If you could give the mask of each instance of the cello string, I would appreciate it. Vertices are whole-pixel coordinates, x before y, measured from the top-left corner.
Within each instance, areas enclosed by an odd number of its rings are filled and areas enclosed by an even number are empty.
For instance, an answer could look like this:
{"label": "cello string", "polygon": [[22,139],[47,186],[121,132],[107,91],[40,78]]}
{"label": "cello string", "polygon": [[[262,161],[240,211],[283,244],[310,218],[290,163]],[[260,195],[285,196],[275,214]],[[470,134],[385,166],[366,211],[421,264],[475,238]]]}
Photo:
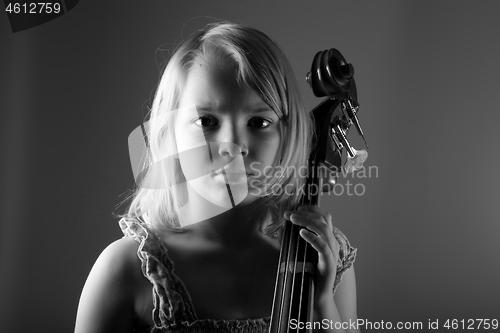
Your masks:
{"label": "cello string", "polygon": [[[303,320],[302,315],[301,317],[302,312],[303,298],[304,291],[304,287],[306,275],[306,262],[307,244],[304,244],[304,254],[301,261],[302,261],[301,279],[300,292],[300,296],[299,307],[298,312],[299,320]],[[306,241],[302,239],[302,243]]]}
{"label": "cello string", "polygon": [[[299,304],[301,297],[300,292],[297,296],[297,289],[301,289],[300,281],[302,280],[298,278],[298,273],[297,269],[300,264],[299,259],[300,261],[301,243],[301,238],[299,234],[300,228],[299,226],[294,225],[295,231],[292,235],[295,243],[293,249],[294,250],[293,257],[293,270],[289,273],[293,276],[292,289],[291,287],[292,292],[290,297],[290,301],[288,321],[290,323],[292,319],[298,320],[299,318],[291,318],[299,311],[296,311],[300,304]],[[298,301],[296,300],[298,296]]]}
{"label": "cello string", "polygon": [[[293,318],[291,317],[294,313],[293,309],[296,284],[296,271],[298,247],[299,243],[297,238],[298,234],[298,226],[292,223],[292,231],[290,239],[289,257],[289,261],[287,263],[287,275],[289,276],[289,280],[287,284],[287,289],[286,293],[287,301],[285,312],[286,310],[286,323],[290,323]],[[287,325],[286,331],[289,332],[289,325]]]}
{"label": "cello string", "polygon": [[[309,304],[302,304],[307,296],[311,296],[312,286],[312,273],[313,269],[311,261],[307,254],[313,250],[307,248],[309,244],[300,236],[299,232],[301,227],[292,223],[288,220],[285,224],[285,230],[282,241],[283,245],[280,255],[280,264],[279,273],[281,284],[281,290],[275,290],[276,300],[279,296],[279,306],[277,307],[273,304],[273,311],[279,307],[278,315],[273,314],[272,319],[279,322],[272,325],[272,329],[271,333],[286,333],[291,331],[290,326],[291,319],[296,319],[303,322],[311,319],[310,315],[312,308]],[[303,196],[301,204],[315,204],[318,198],[310,193]],[[309,184],[312,180],[317,179],[313,171],[308,178]],[[280,295],[276,295],[277,291]],[[273,329],[277,327],[277,331]]]}
{"label": "cello string", "polygon": [[[287,264],[289,260],[289,256],[292,227],[292,223],[288,221],[285,221],[284,231],[282,239],[282,247],[280,253],[280,263],[278,271],[277,287],[276,288],[275,293],[278,292],[279,294],[278,304],[277,304],[275,309],[277,313],[276,315],[273,315],[272,319],[274,322],[273,326],[276,328],[276,331],[271,333],[282,333],[282,324],[285,319],[283,314],[286,304],[286,286],[290,277],[287,274]],[[283,271],[283,267],[285,268]]]}
{"label": "cello string", "polygon": [[[304,310],[310,308],[312,299],[306,297],[310,296],[309,291],[311,276],[309,269],[310,264],[308,261],[308,250],[310,250],[310,244],[298,234],[300,245],[301,243],[301,250],[299,254],[301,255],[300,262],[301,266],[300,277],[300,290],[299,294],[300,298],[297,311],[298,320],[302,322],[306,322],[312,319],[308,317],[307,310],[304,314]],[[317,175],[315,172],[315,164],[313,160],[309,160],[309,172],[307,182],[307,184],[317,184]],[[311,205],[316,197],[317,193],[315,194],[311,193],[309,186],[308,186],[302,202],[303,205]],[[309,301],[306,305],[305,300]],[[308,330],[300,330],[304,332]],[[302,227],[307,230],[307,227]]]}
{"label": "cello string", "polygon": [[[316,253],[309,243],[299,235],[299,241],[301,241],[302,249],[301,253],[302,257],[300,261],[302,266],[301,271],[300,300],[299,307],[297,312],[299,321],[304,322],[308,321],[312,319],[312,310],[313,308],[312,303],[314,299],[313,291],[314,267],[312,258]],[[313,162],[309,169],[310,172],[308,184],[318,184],[319,179],[316,164]],[[318,197],[319,190],[314,194],[308,191],[307,196],[307,203],[310,205],[318,205]],[[307,304],[305,304],[305,300],[308,300]]]}

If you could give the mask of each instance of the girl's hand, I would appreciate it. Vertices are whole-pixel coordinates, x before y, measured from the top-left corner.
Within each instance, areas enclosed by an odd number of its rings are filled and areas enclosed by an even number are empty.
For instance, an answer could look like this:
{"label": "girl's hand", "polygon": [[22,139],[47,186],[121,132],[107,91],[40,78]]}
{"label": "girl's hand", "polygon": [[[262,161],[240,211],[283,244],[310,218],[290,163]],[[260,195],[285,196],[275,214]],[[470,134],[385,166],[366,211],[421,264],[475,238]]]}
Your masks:
{"label": "girl's hand", "polygon": [[284,217],[295,224],[307,228],[300,231],[301,237],[307,241],[318,253],[318,259],[317,268],[315,274],[315,300],[319,301],[333,298],[332,292],[336,275],[337,265],[339,257],[339,245],[333,233],[332,217],[329,213],[322,211],[318,206],[301,206],[295,211],[286,211]]}

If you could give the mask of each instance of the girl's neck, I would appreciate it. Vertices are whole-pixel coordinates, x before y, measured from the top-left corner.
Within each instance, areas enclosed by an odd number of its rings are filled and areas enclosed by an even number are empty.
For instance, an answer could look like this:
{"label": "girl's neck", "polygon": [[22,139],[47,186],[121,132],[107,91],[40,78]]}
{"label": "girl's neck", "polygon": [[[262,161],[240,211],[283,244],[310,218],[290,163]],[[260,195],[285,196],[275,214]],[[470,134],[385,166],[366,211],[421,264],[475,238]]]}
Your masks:
{"label": "girl's neck", "polygon": [[225,211],[221,209],[218,214],[212,214],[218,212],[212,207],[208,208],[213,216],[205,219],[199,219],[206,216],[200,210],[206,209],[206,207],[201,207],[193,204],[192,202],[187,204],[182,208],[180,218],[186,221],[200,221],[183,227],[191,236],[201,238],[206,241],[216,244],[233,247],[245,247],[254,242],[257,237],[262,238],[261,226],[264,222],[265,214],[261,200],[257,200],[252,203],[242,206],[237,206]]}

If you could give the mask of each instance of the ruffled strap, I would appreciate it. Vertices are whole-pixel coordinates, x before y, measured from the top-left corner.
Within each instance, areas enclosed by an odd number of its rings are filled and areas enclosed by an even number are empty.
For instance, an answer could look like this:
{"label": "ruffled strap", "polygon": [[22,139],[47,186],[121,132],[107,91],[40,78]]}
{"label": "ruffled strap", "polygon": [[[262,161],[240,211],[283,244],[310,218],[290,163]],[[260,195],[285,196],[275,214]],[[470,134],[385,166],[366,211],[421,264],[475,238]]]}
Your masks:
{"label": "ruffled strap", "polygon": [[189,322],[196,320],[196,315],[189,295],[183,283],[174,273],[174,264],[168,256],[167,250],[157,235],[149,229],[145,223],[135,220],[122,218],[119,222],[120,227],[125,237],[132,237],[140,244],[137,252],[138,256],[141,261],[141,268],[143,275],[153,284],[153,319],[156,327],[162,327],[169,326],[176,322],[188,321]]}
{"label": "ruffled strap", "polygon": [[341,231],[334,227],[333,228],[333,233],[335,237],[339,244],[339,259],[337,265],[337,271],[336,278],[334,283],[333,292],[335,293],[337,286],[341,283],[343,274],[351,267],[355,260],[357,255],[357,249],[352,247],[349,241],[345,235]]}
{"label": "ruffled strap", "polygon": [[203,319],[192,322],[181,322],[164,328],[150,331],[153,333],[269,333],[270,323],[270,317],[266,317],[264,318],[235,320],[237,319],[221,320]]}

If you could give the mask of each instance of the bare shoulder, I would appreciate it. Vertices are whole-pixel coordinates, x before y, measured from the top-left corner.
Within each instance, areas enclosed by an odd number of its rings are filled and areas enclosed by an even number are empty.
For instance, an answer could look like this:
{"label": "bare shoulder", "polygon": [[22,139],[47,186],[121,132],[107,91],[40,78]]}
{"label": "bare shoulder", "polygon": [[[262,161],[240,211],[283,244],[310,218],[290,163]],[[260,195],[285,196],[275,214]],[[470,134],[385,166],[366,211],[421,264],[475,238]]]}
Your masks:
{"label": "bare shoulder", "polygon": [[99,257],[97,261],[101,260],[104,261],[110,261],[110,263],[115,265],[119,268],[130,268],[129,265],[137,263],[138,259],[137,254],[139,243],[133,239],[129,237],[124,237],[113,242],[106,247],[103,251]]}
{"label": "bare shoulder", "polygon": [[138,278],[141,274],[140,267],[140,261],[136,255],[139,244],[130,238],[122,238],[108,245],[102,252],[93,266],[83,289],[78,309],[75,332],[125,332],[130,330],[133,324],[134,314],[134,304],[138,290]]}
{"label": "bare shoulder", "polygon": [[106,247],[102,252],[96,261],[92,269],[91,273],[99,276],[100,280],[112,280],[114,284],[128,284],[133,282],[140,274],[140,261],[137,256],[137,252],[139,245],[134,239],[127,237],[115,241]]}

